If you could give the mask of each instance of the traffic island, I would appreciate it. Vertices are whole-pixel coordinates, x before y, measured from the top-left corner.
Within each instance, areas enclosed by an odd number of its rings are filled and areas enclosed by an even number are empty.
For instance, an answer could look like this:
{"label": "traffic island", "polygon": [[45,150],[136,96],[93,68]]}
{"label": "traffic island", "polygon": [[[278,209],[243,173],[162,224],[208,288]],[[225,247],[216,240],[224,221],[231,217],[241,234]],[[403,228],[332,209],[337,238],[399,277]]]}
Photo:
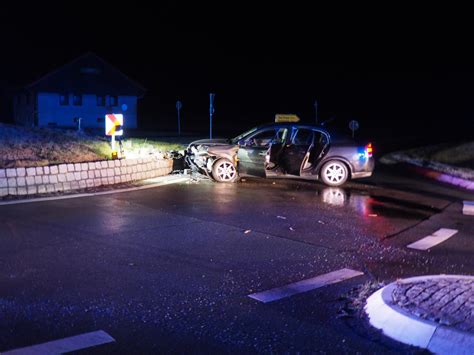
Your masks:
{"label": "traffic island", "polygon": [[474,277],[458,275],[436,275],[416,277],[399,280],[384,287],[377,291],[368,298],[365,308],[371,325],[381,330],[387,336],[403,343],[427,349],[435,353],[470,354],[474,353]]}

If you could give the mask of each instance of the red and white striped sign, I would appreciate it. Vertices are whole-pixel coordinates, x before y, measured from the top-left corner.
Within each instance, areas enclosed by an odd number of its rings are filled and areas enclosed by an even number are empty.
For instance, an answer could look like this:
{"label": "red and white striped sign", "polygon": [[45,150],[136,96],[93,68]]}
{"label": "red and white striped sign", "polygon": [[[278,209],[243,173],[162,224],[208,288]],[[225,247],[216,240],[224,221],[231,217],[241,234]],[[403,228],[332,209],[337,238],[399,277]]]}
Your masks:
{"label": "red and white striped sign", "polygon": [[105,132],[107,136],[119,136],[123,135],[123,114],[106,114],[105,119]]}

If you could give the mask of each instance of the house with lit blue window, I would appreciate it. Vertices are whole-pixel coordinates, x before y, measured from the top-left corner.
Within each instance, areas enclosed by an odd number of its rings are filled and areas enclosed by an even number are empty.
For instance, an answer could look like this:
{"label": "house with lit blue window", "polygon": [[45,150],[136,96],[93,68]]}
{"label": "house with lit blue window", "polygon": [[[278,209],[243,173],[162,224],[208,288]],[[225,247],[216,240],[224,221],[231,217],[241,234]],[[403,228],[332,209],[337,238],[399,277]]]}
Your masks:
{"label": "house with lit blue window", "polygon": [[105,115],[109,113],[123,113],[126,128],[137,128],[137,102],[145,93],[145,89],[116,68],[93,53],[88,53],[46,75],[18,91],[14,98],[13,109],[15,122],[21,125],[33,127],[76,127],[79,119],[83,128],[105,128]]}

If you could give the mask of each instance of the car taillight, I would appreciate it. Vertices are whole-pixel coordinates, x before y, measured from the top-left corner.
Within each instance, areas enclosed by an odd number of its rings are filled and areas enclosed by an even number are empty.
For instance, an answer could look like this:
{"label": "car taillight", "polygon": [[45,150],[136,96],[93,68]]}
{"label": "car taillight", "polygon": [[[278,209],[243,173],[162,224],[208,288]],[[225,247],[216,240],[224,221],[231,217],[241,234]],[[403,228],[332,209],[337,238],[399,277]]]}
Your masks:
{"label": "car taillight", "polygon": [[373,150],[372,143],[368,143],[365,147],[365,153],[366,157],[371,158],[373,154]]}

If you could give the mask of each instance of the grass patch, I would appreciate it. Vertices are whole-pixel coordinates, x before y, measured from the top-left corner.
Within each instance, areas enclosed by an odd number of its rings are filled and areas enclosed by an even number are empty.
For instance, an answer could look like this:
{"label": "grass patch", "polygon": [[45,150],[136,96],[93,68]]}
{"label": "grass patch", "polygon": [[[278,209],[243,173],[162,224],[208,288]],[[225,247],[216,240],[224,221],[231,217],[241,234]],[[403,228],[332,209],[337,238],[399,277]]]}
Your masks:
{"label": "grass patch", "polygon": [[125,149],[135,151],[139,151],[154,150],[163,152],[175,150],[182,150],[186,148],[186,145],[174,142],[168,141],[165,139],[161,139],[157,140],[153,139],[130,138],[123,140],[123,145]]}
{"label": "grass patch", "polygon": [[[112,152],[110,144],[110,138],[102,136],[95,136],[73,130],[68,130],[53,128],[29,128],[5,124],[0,124],[0,168],[44,166],[53,164],[86,162],[110,159]],[[185,148],[185,144],[178,143],[172,138],[154,139],[128,138],[123,140],[125,155],[142,156],[176,150],[181,150]]]}

